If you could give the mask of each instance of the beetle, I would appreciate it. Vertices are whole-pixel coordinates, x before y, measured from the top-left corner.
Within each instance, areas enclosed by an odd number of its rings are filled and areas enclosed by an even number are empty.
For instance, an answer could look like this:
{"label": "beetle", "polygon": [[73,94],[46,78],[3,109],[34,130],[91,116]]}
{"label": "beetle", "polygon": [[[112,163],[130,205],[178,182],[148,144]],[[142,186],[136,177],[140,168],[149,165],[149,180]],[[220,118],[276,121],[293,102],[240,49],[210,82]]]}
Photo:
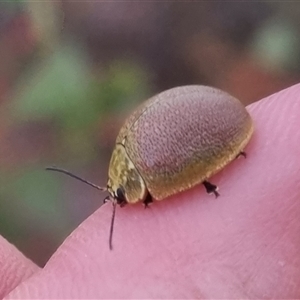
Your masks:
{"label": "beetle", "polygon": [[142,202],[146,207],[155,200],[160,201],[172,195],[186,190],[198,184],[202,183],[209,194],[213,193],[216,197],[219,196],[216,185],[207,180],[230,162],[240,155],[246,155],[243,151],[250,139],[253,132],[253,123],[249,114],[240,101],[223,91],[212,87],[197,85],[191,85],[172,88],[160,93],[146,101],[135,110],[120,129],[111,158],[108,171],[108,181],[106,187],[100,187],[65,170],[55,167],[51,167],[46,169],[64,173],[103,191],[108,191],[110,195],[104,199],[113,203],[113,212],[111,224],[109,243],[110,249],[112,249],[112,236],[116,205],[122,206]]}

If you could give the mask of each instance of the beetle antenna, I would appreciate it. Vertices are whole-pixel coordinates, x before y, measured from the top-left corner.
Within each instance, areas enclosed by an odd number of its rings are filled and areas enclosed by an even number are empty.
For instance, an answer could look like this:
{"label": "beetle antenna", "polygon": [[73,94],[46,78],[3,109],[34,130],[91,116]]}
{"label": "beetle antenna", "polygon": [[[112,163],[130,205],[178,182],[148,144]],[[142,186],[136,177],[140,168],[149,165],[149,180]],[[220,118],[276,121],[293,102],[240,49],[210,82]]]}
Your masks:
{"label": "beetle antenna", "polygon": [[114,201],[112,201],[113,207],[111,222],[110,230],[109,239],[109,249],[112,250],[113,250],[112,241],[113,234],[114,224],[116,209],[116,204],[118,204]]}
{"label": "beetle antenna", "polygon": [[62,169],[54,166],[52,167],[47,167],[46,170],[59,172],[67,175],[78,180],[91,186],[101,191],[106,191],[107,189],[108,188],[101,187],[93,183],[78,176],[64,169]]}

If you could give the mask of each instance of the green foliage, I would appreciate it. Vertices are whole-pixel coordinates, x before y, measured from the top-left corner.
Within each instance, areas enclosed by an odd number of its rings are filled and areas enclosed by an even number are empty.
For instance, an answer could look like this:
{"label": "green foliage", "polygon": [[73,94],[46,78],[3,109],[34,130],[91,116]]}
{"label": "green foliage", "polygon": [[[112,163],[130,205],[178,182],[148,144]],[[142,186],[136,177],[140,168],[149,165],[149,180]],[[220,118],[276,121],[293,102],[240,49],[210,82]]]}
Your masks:
{"label": "green foliage", "polygon": [[256,34],[252,47],[252,51],[261,64],[272,71],[280,72],[293,71],[299,71],[299,55],[300,47],[298,35],[298,32],[293,24],[287,20],[275,18],[268,21],[264,25]]}
{"label": "green foliage", "polygon": [[139,66],[129,62],[123,61],[114,61],[106,71],[105,76],[100,84],[94,82],[91,90],[94,91],[94,103],[100,113],[116,113],[124,110],[128,110],[128,107],[132,106],[138,102],[143,101],[149,89],[147,82],[147,77],[144,71]]}
{"label": "green foliage", "polygon": [[[34,229],[41,232],[50,231],[56,231],[58,232],[68,224],[67,215],[64,209],[64,204],[61,200],[62,190],[62,183],[61,179],[46,172],[42,166],[36,168],[23,170],[17,175],[11,174],[4,179],[4,174],[0,175],[2,184],[5,183],[5,187],[2,187],[0,195],[4,202],[10,199],[16,206],[14,211],[7,213],[11,210],[7,208],[1,210],[0,214],[4,216],[13,213],[15,218],[16,223],[15,226],[20,227],[30,228],[37,227]],[[10,221],[7,225],[1,223],[1,227],[5,227],[9,228],[13,225]],[[22,199],[22,201],[18,201],[17,199]]]}
{"label": "green foliage", "polygon": [[[50,57],[44,62],[36,65],[28,71],[25,75],[24,83],[21,87],[21,91],[16,99],[14,109],[17,117],[23,119],[36,119],[54,117],[58,117],[62,119],[71,117],[70,112],[82,111],[82,117],[87,113],[88,115],[94,112],[90,109],[90,105],[86,105],[86,98],[88,90],[88,71],[87,64],[84,57],[84,54],[77,50],[79,49],[71,45],[67,45],[60,48]],[[82,122],[81,117],[77,122]]]}

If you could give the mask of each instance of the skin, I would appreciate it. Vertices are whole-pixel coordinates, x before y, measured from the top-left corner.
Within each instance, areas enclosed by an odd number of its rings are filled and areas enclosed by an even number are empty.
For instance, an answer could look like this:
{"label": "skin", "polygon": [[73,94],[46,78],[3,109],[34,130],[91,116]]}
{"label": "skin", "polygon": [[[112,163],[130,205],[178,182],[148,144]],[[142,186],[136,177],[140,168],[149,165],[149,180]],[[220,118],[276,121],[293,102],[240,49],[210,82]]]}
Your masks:
{"label": "skin", "polygon": [[[155,203],[146,211],[140,204],[117,209],[114,238],[114,251],[108,251],[108,232],[111,213],[111,203],[106,204],[85,221],[70,235],[56,252],[43,270],[36,271],[35,267],[5,241],[0,239],[0,263],[4,263],[1,258],[13,256],[10,262],[11,268],[0,269],[0,288],[3,295],[20,283],[5,299],[20,298],[124,298],[174,298],[300,298],[300,158],[300,133],[299,126],[300,104],[300,84],[265,99],[250,106],[249,110],[254,120],[255,130],[254,136],[245,150],[248,155],[247,159],[237,159],[211,180],[220,187],[221,196],[217,199],[207,195],[201,185],[163,201]],[[7,278],[12,278],[5,286],[1,282]]]}

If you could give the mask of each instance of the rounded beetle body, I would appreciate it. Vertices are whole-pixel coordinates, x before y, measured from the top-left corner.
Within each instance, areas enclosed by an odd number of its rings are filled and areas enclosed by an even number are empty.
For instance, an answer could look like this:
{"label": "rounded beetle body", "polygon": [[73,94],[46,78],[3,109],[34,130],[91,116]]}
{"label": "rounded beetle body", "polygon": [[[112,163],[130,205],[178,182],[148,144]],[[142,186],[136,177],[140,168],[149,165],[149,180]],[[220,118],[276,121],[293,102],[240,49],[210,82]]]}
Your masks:
{"label": "rounded beetle body", "polygon": [[156,200],[161,200],[169,196],[185,190],[203,182],[216,173],[241,153],[251,137],[253,130],[252,120],[246,109],[237,99],[222,91],[211,87],[194,85],[173,88],[157,95],[144,102],[127,120],[121,129],[116,140],[116,145],[110,162],[107,188],[112,197],[117,200],[119,204],[134,203],[145,200],[148,194]]}

